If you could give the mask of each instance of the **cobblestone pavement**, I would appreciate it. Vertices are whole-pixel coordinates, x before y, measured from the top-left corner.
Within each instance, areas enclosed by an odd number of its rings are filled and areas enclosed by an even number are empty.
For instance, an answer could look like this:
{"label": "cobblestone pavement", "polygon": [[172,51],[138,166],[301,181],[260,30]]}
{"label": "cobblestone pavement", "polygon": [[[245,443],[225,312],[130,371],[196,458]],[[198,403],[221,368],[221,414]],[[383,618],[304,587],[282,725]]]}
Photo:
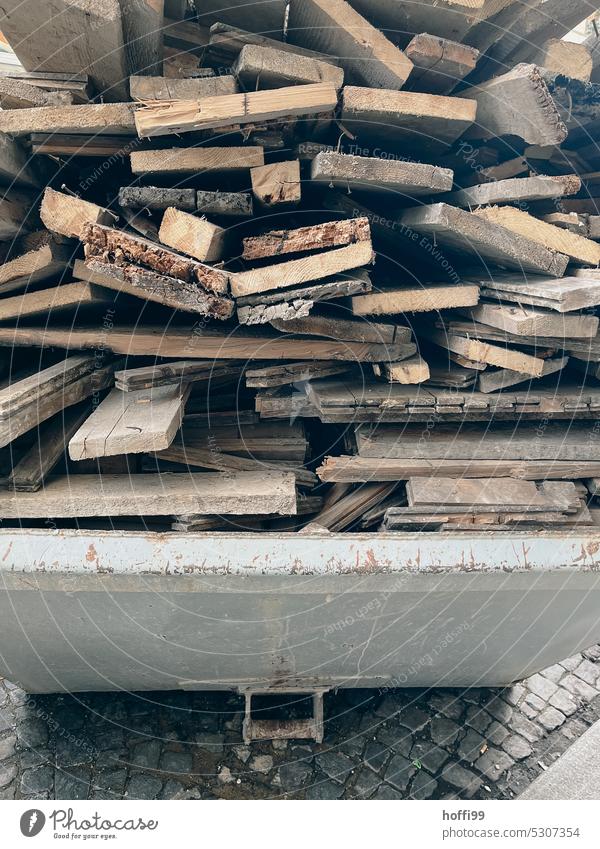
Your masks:
{"label": "cobblestone pavement", "polygon": [[241,737],[242,701],[230,694],[185,693],[105,694],[31,696],[0,678],[0,798],[54,799],[251,798],[287,797],[313,799],[510,798],[519,793],[600,716],[600,647],[594,647],[505,690],[348,690],[330,696],[326,703],[326,736],[323,745],[281,741],[244,745]]}

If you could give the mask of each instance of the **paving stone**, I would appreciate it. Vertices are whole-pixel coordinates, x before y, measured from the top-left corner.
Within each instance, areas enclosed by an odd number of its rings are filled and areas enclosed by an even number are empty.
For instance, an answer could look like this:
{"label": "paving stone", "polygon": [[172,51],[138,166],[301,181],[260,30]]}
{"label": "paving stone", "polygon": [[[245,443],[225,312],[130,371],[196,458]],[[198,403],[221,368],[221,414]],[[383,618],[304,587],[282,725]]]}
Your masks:
{"label": "paving stone", "polygon": [[410,753],[410,760],[414,762],[419,762],[429,773],[436,774],[450,756],[445,750],[429,741],[424,740],[415,742]]}
{"label": "paving stone", "polygon": [[579,665],[582,659],[583,655],[581,654],[577,654],[569,658],[560,662],[560,665],[564,667],[567,670],[571,672]]}
{"label": "paving stone", "polygon": [[323,782],[319,782],[307,788],[305,795],[306,799],[313,800],[332,800],[339,799],[344,792],[344,788],[343,784],[339,784],[332,781],[325,781]]}
{"label": "paving stone", "polygon": [[165,783],[159,795],[159,799],[178,799],[183,797],[187,789],[182,783],[173,779],[168,779]]}
{"label": "paving stone", "polygon": [[16,762],[5,762],[0,764],[0,788],[3,788],[11,783],[17,775],[18,771],[18,766]]}
{"label": "paving stone", "polygon": [[452,787],[462,792],[468,798],[472,797],[482,784],[481,779],[475,774],[456,763],[452,763],[444,767],[441,775],[442,779]]}
{"label": "paving stone", "polygon": [[466,761],[472,764],[480,757],[482,748],[486,745],[487,739],[473,729],[469,729],[466,734],[460,742],[457,751],[461,759]]}
{"label": "paving stone", "polygon": [[17,724],[17,735],[19,746],[23,748],[34,748],[44,746],[48,740],[48,728],[45,722],[37,718],[31,718]]}
{"label": "paving stone", "polygon": [[410,790],[410,797],[419,800],[431,798],[437,789],[438,784],[436,780],[434,779],[423,770],[419,770],[413,780]]}
{"label": "paving stone", "polygon": [[400,726],[391,727],[387,726],[380,729],[377,736],[377,741],[386,746],[394,752],[402,754],[407,757],[410,753],[413,743],[413,734],[406,729]]}
{"label": "paving stone", "polygon": [[402,710],[399,717],[400,724],[414,732],[422,730],[429,723],[429,716],[421,710],[412,706]]}
{"label": "paving stone", "polygon": [[592,661],[600,661],[600,645],[595,645],[587,649],[582,652],[583,656]]}
{"label": "paving stone", "polygon": [[251,755],[251,749],[247,746],[236,746],[233,750],[237,758],[244,763],[248,761]]}
{"label": "paving stone", "polygon": [[364,755],[364,763],[373,770],[377,772],[385,765],[391,756],[393,751],[378,741],[372,741],[367,744]]}
{"label": "paving stone", "polygon": [[499,696],[495,696],[485,703],[485,709],[494,718],[500,722],[505,723],[509,721],[513,712],[513,708]]}
{"label": "paving stone", "polygon": [[534,710],[537,713],[545,708],[547,704],[545,700],[533,693],[529,693],[525,698],[525,703],[531,706]]}
{"label": "paving stone", "polygon": [[537,673],[526,680],[525,684],[529,691],[537,696],[546,703],[553,693],[556,692],[557,684]]}
{"label": "paving stone", "polygon": [[381,780],[371,769],[365,768],[361,768],[357,774],[356,780],[353,786],[351,793],[352,797],[367,798],[381,785]]}
{"label": "paving stone", "polygon": [[459,696],[452,693],[437,692],[429,700],[430,707],[435,711],[453,720],[458,721],[465,711],[465,702]]}
{"label": "paving stone", "polygon": [[377,715],[384,718],[392,718],[398,714],[403,703],[403,700],[392,696],[386,696],[374,712]]}
{"label": "paving stone", "polygon": [[431,721],[430,728],[430,732],[432,740],[439,745],[450,746],[456,741],[461,727],[451,720],[445,717],[434,717]]}
{"label": "paving stone", "polygon": [[85,764],[93,762],[95,751],[95,747],[91,739],[83,737],[73,739],[60,737],[56,740],[55,751],[55,757],[57,764],[67,767]]}
{"label": "paving stone", "polygon": [[159,762],[161,770],[168,773],[176,773],[187,774],[192,772],[193,764],[193,758],[191,752],[171,751],[168,750],[163,752]]}
{"label": "paving stone", "polygon": [[495,721],[489,726],[486,732],[486,737],[488,741],[497,746],[501,745],[502,743],[510,733],[508,729],[503,725]]}
{"label": "paving stone", "polygon": [[500,778],[502,774],[514,764],[514,760],[505,752],[491,747],[475,762],[475,767],[481,772],[490,780],[495,782]]}
{"label": "paving stone", "polygon": [[257,755],[250,760],[249,764],[249,768],[251,771],[267,775],[273,767],[274,762],[272,757],[269,755]]}
{"label": "paving stone", "polygon": [[80,800],[87,799],[90,791],[91,768],[83,766],[77,766],[66,770],[56,769],[55,773],[54,790],[54,798],[60,800]]}
{"label": "paving stone", "polygon": [[566,717],[562,712],[553,707],[549,706],[539,714],[537,720],[541,726],[549,732],[557,728],[565,722]]}
{"label": "paving stone", "polygon": [[408,786],[410,780],[416,772],[416,769],[412,762],[400,754],[396,754],[389,763],[384,774],[385,781],[392,785],[396,789],[401,792],[404,792]]}
{"label": "paving stone", "polygon": [[531,743],[536,742],[542,738],[543,734],[542,730],[518,711],[515,712],[509,723],[509,728],[522,736]]}
{"label": "paving stone", "polygon": [[556,693],[549,699],[549,704],[560,711],[568,717],[577,711],[577,703],[573,697],[565,690],[560,686]]}
{"label": "paving stone", "polygon": [[13,722],[12,715],[10,711],[6,709],[2,709],[0,712],[0,733],[10,730],[13,726]]}
{"label": "paving stone", "polygon": [[38,767],[48,765],[54,766],[54,759],[52,753],[46,749],[27,749],[20,752],[19,759],[20,765],[22,769]]}
{"label": "paving stone", "polygon": [[554,664],[541,672],[540,674],[554,683],[558,684],[560,680],[565,673],[564,667],[559,664]]}
{"label": "paving stone", "polygon": [[10,734],[0,740],[0,762],[1,762],[13,756],[16,751],[16,745],[17,739],[15,734]]}
{"label": "paving stone", "polygon": [[17,782],[13,781],[12,783],[0,789],[0,800],[13,800],[16,798],[17,790]]}
{"label": "paving stone", "polygon": [[119,769],[100,772],[95,776],[91,790],[91,794],[92,798],[101,798],[105,799],[118,798],[122,797],[125,787],[127,776],[127,769]]}
{"label": "paving stone", "polygon": [[574,675],[580,678],[588,684],[594,687],[596,687],[600,671],[595,664],[584,658],[581,663],[577,666],[573,672]]}
{"label": "paving stone", "polygon": [[[502,697],[509,705],[516,706],[526,693],[526,689],[522,684],[518,683],[510,687],[509,687],[502,691]],[[565,672],[561,669],[561,673]]]}
{"label": "paving stone", "polygon": [[198,732],[194,738],[195,742],[198,747],[214,753],[215,754],[222,754],[224,750],[224,744],[225,738],[223,734],[211,732]]}
{"label": "paving stone", "polygon": [[506,738],[502,744],[503,749],[516,761],[522,760],[528,757],[532,754],[533,750],[529,742],[519,735],[513,734]]}
{"label": "paving stone", "polygon": [[396,790],[390,786],[383,784],[379,789],[373,798],[377,800],[393,801],[397,800],[401,800],[405,797],[400,793]]}
{"label": "paving stone", "polygon": [[22,774],[20,784],[20,790],[23,795],[37,795],[51,792],[54,785],[54,769],[49,766],[45,766],[26,770]]}
{"label": "paving stone", "polygon": [[519,707],[519,709],[528,719],[533,720],[538,716],[539,710],[524,701]]}
{"label": "paving stone", "polygon": [[281,787],[287,791],[294,791],[299,789],[310,780],[313,771],[311,765],[304,761],[295,761],[283,764],[279,768],[279,772]]}
{"label": "paving stone", "polygon": [[470,706],[467,712],[465,721],[466,725],[482,733],[488,728],[492,721],[492,717],[484,710],[480,707],[476,706]]}
{"label": "paving stone", "polygon": [[561,680],[561,686],[567,690],[571,694],[579,697],[585,701],[590,702],[598,695],[598,691],[578,677],[573,674],[569,673]]}
{"label": "paving stone", "polygon": [[161,742],[158,740],[149,740],[135,746],[132,752],[130,760],[131,765],[146,769],[157,769],[161,752]]}
{"label": "paving stone", "polygon": [[340,749],[350,756],[360,758],[361,755],[365,746],[365,736],[361,734],[351,734],[353,735],[345,739],[340,745]]}
{"label": "paving stone", "polygon": [[350,758],[338,751],[327,751],[316,756],[315,760],[321,771],[331,779],[340,783],[344,783],[350,772],[355,766],[354,762]]}
{"label": "paving stone", "polygon": [[157,799],[163,787],[163,782],[159,779],[153,776],[138,774],[134,774],[131,778],[127,786],[126,797],[130,799],[139,800]]}

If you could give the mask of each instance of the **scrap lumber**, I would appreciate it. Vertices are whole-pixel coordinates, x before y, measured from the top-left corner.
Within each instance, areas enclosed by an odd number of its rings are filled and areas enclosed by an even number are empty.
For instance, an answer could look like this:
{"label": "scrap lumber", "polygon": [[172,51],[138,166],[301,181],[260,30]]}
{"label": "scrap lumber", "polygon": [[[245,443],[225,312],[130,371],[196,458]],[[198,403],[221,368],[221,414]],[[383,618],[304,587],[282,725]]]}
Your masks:
{"label": "scrap lumber", "polygon": [[573,275],[558,280],[538,275],[521,276],[508,274],[495,274],[484,279],[478,279],[482,296],[555,310],[561,314],[600,305],[600,278],[595,278],[592,274],[593,269],[579,269],[586,276],[580,276],[577,272]]}
{"label": "scrap lumber", "polygon": [[232,65],[245,45],[252,45],[284,51],[288,53],[318,60],[334,66],[340,66],[339,60],[335,57],[294,44],[251,31],[226,23],[221,20],[210,25],[209,42],[206,52],[207,61],[215,67],[228,67]]}
{"label": "scrap lumber", "polygon": [[214,262],[224,258],[228,235],[226,230],[202,217],[198,217],[170,206],[164,213],[158,235],[161,242],[200,261]]}
{"label": "scrap lumber", "polygon": [[476,48],[456,41],[422,32],[414,36],[405,49],[405,54],[412,62],[414,66],[409,79],[409,87],[434,94],[449,94],[461,80],[474,70],[480,54]]}
{"label": "scrap lumber", "polygon": [[388,324],[345,318],[340,318],[336,315],[319,315],[315,314],[307,318],[294,319],[286,321],[276,320],[271,322],[272,326],[281,331],[303,335],[315,335],[340,340],[383,343],[410,342],[412,338],[412,332],[410,328],[396,324]]}
{"label": "scrap lumber", "polygon": [[230,282],[233,296],[239,297],[277,289],[284,289],[319,280],[370,264],[374,261],[374,254],[370,240],[364,240],[340,248],[312,254],[306,257],[232,274]]}
{"label": "scrap lumber", "polygon": [[5,519],[54,518],[78,518],[94,516],[156,516],[193,513],[232,514],[279,514],[294,515],[296,511],[296,493],[295,478],[293,472],[242,472],[229,475],[214,473],[117,475],[103,474],[100,486],[98,475],[74,475],[49,478],[41,491],[35,493],[0,491],[0,511]]}
{"label": "scrap lumber", "polygon": [[119,0],[56,0],[52,4],[40,3],[36,0],[6,0],[3,4],[2,32],[26,70],[38,72],[67,72],[77,74],[88,73],[99,92],[109,99],[125,99],[128,72],[125,54],[121,8]]}
{"label": "scrap lumber", "polygon": [[98,135],[119,135],[130,136],[135,134],[134,103],[103,103],[50,107],[38,107],[14,110],[1,110],[0,115],[0,132],[15,136],[21,136],[36,133],[45,134]]}
{"label": "scrap lumber", "polygon": [[554,507],[537,487],[535,482],[496,477],[496,478],[459,479],[438,477],[431,479],[424,477],[414,477],[405,482],[409,507],[422,509],[426,511],[452,507],[458,511],[467,508],[476,508],[476,512],[527,511],[545,512]]}
{"label": "scrap lumber", "polygon": [[67,283],[33,292],[28,292],[10,297],[0,298],[0,321],[6,321],[12,319],[22,320],[30,316],[45,314],[50,314],[64,310],[75,310],[85,307],[105,305],[114,301],[113,295],[104,288],[85,282]]}
{"label": "scrap lumber", "polygon": [[580,0],[545,0],[543,7],[539,12],[535,8],[520,21],[516,31],[519,36],[516,46],[512,51],[508,53],[507,59],[513,62],[528,60],[538,47],[552,38],[561,38],[567,34],[595,10],[593,4]]}
{"label": "scrap lumber", "polygon": [[219,0],[203,0],[202,5],[197,9],[198,21],[204,26],[221,22],[234,25],[257,33],[269,33],[272,38],[281,38],[284,27],[284,22],[287,0],[267,0],[249,5],[245,0],[230,0],[226,4]]}
{"label": "scrap lumber", "polygon": [[311,522],[311,526],[326,528],[332,532],[338,532],[351,525],[357,520],[368,510],[378,505],[392,493],[397,485],[396,483],[369,483],[350,492],[339,500],[316,515]]}
{"label": "scrap lumber", "polygon": [[298,159],[259,166],[251,169],[250,174],[253,195],[256,202],[267,209],[282,205],[297,204],[301,199],[300,165]]}
{"label": "scrap lumber", "polygon": [[414,147],[443,149],[449,147],[476,121],[477,103],[471,98],[448,97],[414,92],[389,90],[380,91],[369,88],[346,85],[342,91],[341,108],[341,121],[353,133],[375,136],[386,142],[403,142]]}
{"label": "scrap lumber", "polygon": [[337,91],[329,82],[285,87],[278,89],[200,98],[196,100],[165,101],[139,108],[135,111],[135,125],[140,138],[144,138],[202,130],[208,130],[275,120],[287,120],[295,117],[333,112],[337,105]]}
{"label": "scrap lumber", "polygon": [[394,315],[409,312],[419,312],[436,311],[441,309],[466,306],[472,306],[478,303],[479,297],[479,288],[475,285],[467,285],[453,284],[449,285],[427,284],[418,286],[408,286],[396,289],[376,292],[353,297],[351,303],[352,313],[356,316],[383,315]]}
{"label": "scrap lumber", "polygon": [[31,85],[24,80],[7,77],[0,77],[0,106],[4,109],[17,109],[47,106],[70,105],[73,101],[69,92],[45,92],[38,87]]}
{"label": "scrap lumber", "polygon": [[426,333],[428,339],[440,347],[460,355],[471,361],[485,363],[538,377],[542,375],[544,367],[544,359],[518,350],[513,350],[476,339],[470,338],[445,331],[430,331]]}
{"label": "scrap lumber", "polygon": [[593,241],[569,232],[540,220],[522,210],[508,207],[485,207],[474,211],[474,214],[483,218],[487,221],[498,224],[507,229],[558,254],[566,255],[579,264],[595,266],[600,265],[600,245]]}
{"label": "scrap lumber", "polygon": [[532,52],[529,61],[548,70],[589,83],[593,67],[591,53],[584,45],[557,38],[551,38]]}
{"label": "scrap lumber", "polygon": [[94,368],[93,356],[82,355],[67,358],[51,366],[40,370],[20,379],[11,379],[0,391],[0,421],[4,422],[11,416],[28,406],[32,401],[39,401],[63,389],[67,385],[92,372]]}
{"label": "scrap lumber", "polygon": [[82,228],[81,237],[85,247],[86,259],[97,259],[105,262],[116,262],[135,263],[146,266],[159,274],[170,276],[182,281],[198,284],[205,290],[221,295],[227,293],[229,284],[229,274],[226,272],[169,250],[161,245],[119,230],[88,223]]}
{"label": "scrap lumber", "polygon": [[585,314],[560,314],[539,308],[484,302],[471,309],[461,310],[462,314],[476,322],[488,325],[517,335],[530,336],[563,337],[567,339],[571,337],[593,337],[598,333],[599,321],[597,316]]}
{"label": "scrap lumber", "polygon": [[122,16],[122,23],[125,46],[125,51],[128,70],[130,74],[140,74],[153,75],[162,71],[162,60],[164,4],[164,0],[119,0]]}
{"label": "scrap lumber", "polygon": [[242,258],[249,261],[290,254],[343,246],[362,241],[369,241],[371,236],[369,221],[363,216],[355,219],[338,220],[286,230],[273,230],[257,236],[251,236],[243,238],[243,249]]}
{"label": "scrap lumber", "polygon": [[132,140],[132,136],[118,135],[81,135],[74,134],[70,135],[44,132],[46,133],[34,133],[29,137],[32,154],[47,154],[51,156],[64,157],[80,156],[91,157],[112,157],[122,158],[128,155]]}
{"label": "scrap lumber", "polygon": [[196,205],[197,211],[206,215],[239,218],[252,217],[253,213],[253,208],[252,195],[248,192],[227,192],[198,190],[196,193]]}
{"label": "scrap lumber", "polygon": [[473,207],[494,204],[512,204],[522,202],[557,198],[577,194],[581,188],[581,180],[576,174],[561,176],[551,176],[537,175],[529,177],[505,179],[492,182],[483,183],[454,192],[444,198],[447,203],[461,207]]}
{"label": "scrap lumber", "polygon": [[431,377],[428,363],[419,355],[417,355],[399,363],[392,363],[374,364],[373,368],[376,376],[385,378],[388,382],[406,385],[423,383]]}
{"label": "scrap lumber", "polygon": [[39,490],[46,479],[66,453],[69,440],[92,411],[90,403],[85,401],[75,406],[58,413],[39,427],[33,444],[12,468],[7,480],[7,487],[18,492],[35,492]]}
{"label": "scrap lumber", "polygon": [[534,273],[547,274],[552,277],[562,277],[569,261],[567,256],[548,249],[536,242],[483,217],[454,207],[444,203],[437,203],[407,210],[400,217],[400,224],[412,230],[433,236],[438,242],[471,254],[475,252],[484,259],[492,261],[503,267],[529,271]]}
{"label": "scrap lumber", "polygon": [[[522,373],[507,369],[502,369],[492,370],[488,369],[478,376],[477,387],[480,392],[486,393],[495,392],[523,383],[531,381],[531,375],[527,373]],[[566,365],[570,357],[560,357],[545,359],[543,369],[540,377],[544,377],[562,370]]]}
{"label": "scrap lumber", "polygon": [[17,81],[21,81],[30,86],[38,89],[56,98],[57,103],[51,105],[56,105],[60,100],[59,95],[64,94],[71,100],[65,102],[80,103],[88,103],[92,94],[92,83],[87,73],[72,73],[25,71],[17,68],[0,71],[0,77]]}
{"label": "scrap lumber", "polygon": [[31,284],[40,282],[54,277],[59,278],[67,268],[71,261],[73,250],[69,244],[59,242],[44,233],[40,244],[9,260],[0,266],[0,290],[3,294],[28,287]]}
{"label": "scrap lumber", "polygon": [[565,140],[568,132],[539,69],[534,65],[520,64],[506,73],[480,85],[469,89],[469,97],[473,99],[477,109],[477,119],[466,136],[478,139],[487,139],[497,136],[517,137],[530,144],[545,145],[557,145]]}
{"label": "scrap lumber", "polygon": [[0,135],[0,183],[15,186],[29,188],[36,188],[40,186],[41,182],[40,176],[31,162],[31,158],[20,145],[17,141],[5,135]]}
{"label": "scrap lumber", "polygon": [[236,421],[231,424],[220,424],[215,426],[204,414],[197,423],[193,417],[186,416],[181,433],[180,443],[187,449],[201,448],[206,449],[212,448],[215,453],[222,452],[247,456],[257,460],[267,460],[297,464],[303,463],[306,458],[309,445],[302,422],[287,423],[269,422],[253,422],[246,424]]}
{"label": "scrap lumber", "polygon": [[262,147],[249,145],[245,147],[201,147],[135,151],[131,151],[130,157],[132,173],[142,175],[183,175],[187,174],[200,175],[218,173],[229,174],[259,166],[264,164],[264,152]]}
{"label": "scrap lumber", "polygon": [[196,190],[192,188],[166,188],[147,186],[125,186],[119,188],[118,200],[119,206],[128,209],[146,209],[152,211],[162,211],[172,207],[188,212],[195,212],[197,203]]}
{"label": "scrap lumber", "polygon": [[0,196],[0,241],[6,241],[14,239],[32,228],[36,220],[32,212],[34,200],[31,194],[17,190],[10,191],[6,190]]}
{"label": "scrap lumber", "polygon": [[79,238],[82,228],[85,223],[108,225],[113,223],[115,217],[104,208],[75,196],[56,191],[50,187],[45,190],[42,200],[40,211],[40,217],[45,227],[50,231],[57,233],[66,237]]}
{"label": "scrap lumber", "polygon": [[124,391],[131,391],[150,388],[178,382],[189,383],[201,382],[214,383],[221,379],[240,375],[242,365],[237,362],[212,360],[208,361],[190,360],[179,360],[170,362],[115,371],[115,386]]}
{"label": "scrap lumber", "polygon": [[352,0],[353,5],[381,27],[403,33],[430,33],[447,38],[460,40],[479,22],[507,4],[511,0],[422,0],[418,3],[398,3],[391,0],[378,0],[374,3],[369,0]]}
{"label": "scrap lumber", "polygon": [[234,76],[227,74],[204,77],[174,78],[155,76],[131,76],[129,80],[130,96],[132,100],[143,102],[163,100],[196,100],[201,98],[232,94],[237,92],[237,84]]}
{"label": "scrap lumber", "polygon": [[293,43],[337,57],[344,70],[346,80],[351,83],[379,88],[401,89],[412,71],[412,62],[379,30],[374,27],[345,0],[295,0],[290,5],[287,33],[288,40]]}
{"label": "scrap lumber", "polygon": [[342,88],[345,73],[341,68],[321,60],[296,54],[275,48],[250,44],[245,44],[232,67],[232,73],[243,85],[248,90],[259,88],[278,88],[293,85],[325,82],[333,85],[337,91]]}
{"label": "scrap lumber", "polygon": [[332,361],[326,362],[299,361],[299,362],[284,363],[257,368],[249,368],[245,370],[246,386],[252,388],[266,388],[300,383],[312,380],[345,373],[351,367],[347,364]]}
{"label": "scrap lumber", "polygon": [[453,183],[453,172],[448,169],[426,164],[406,162],[398,160],[344,154],[335,152],[319,152],[311,162],[311,180],[348,189],[379,192],[388,191],[410,196],[429,195],[450,190]]}
{"label": "scrap lumber", "polygon": [[190,389],[188,385],[178,383],[146,389],[124,392],[114,388],[71,438],[68,445],[71,460],[80,460],[150,451],[158,451],[170,445],[181,425],[185,405]]}

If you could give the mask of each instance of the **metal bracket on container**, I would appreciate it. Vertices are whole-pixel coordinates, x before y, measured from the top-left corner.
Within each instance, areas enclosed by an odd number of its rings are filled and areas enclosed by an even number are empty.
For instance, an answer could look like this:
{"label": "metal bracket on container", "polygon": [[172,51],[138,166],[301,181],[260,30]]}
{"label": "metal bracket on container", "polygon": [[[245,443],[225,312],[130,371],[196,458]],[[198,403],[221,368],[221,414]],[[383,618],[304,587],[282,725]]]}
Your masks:
{"label": "metal bracket on container", "polygon": [[[289,739],[311,739],[320,744],[323,740],[324,733],[323,720],[323,695],[331,688],[315,689],[298,688],[294,689],[239,689],[240,693],[245,696],[245,715],[243,723],[243,737],[245,744],[256,740]],[[313,716],[306,719],[291,719],[273,720],[257,719],[252,716],[252,698],[256,695],[293,695],[295,694],[312,695],[313,711]]]}

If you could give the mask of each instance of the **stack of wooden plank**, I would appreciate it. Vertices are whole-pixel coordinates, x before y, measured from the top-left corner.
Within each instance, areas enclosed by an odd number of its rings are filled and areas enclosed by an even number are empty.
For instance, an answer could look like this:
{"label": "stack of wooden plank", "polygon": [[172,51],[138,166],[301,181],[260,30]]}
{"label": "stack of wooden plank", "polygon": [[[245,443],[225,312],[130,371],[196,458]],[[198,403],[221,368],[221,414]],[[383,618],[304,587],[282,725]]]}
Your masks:
{"label": "stack of wooden plank", "polygon": [[600,7],[600,3],[508,0],[295,0],[264,3],[141,3],[130,0],[55,0],[52,12],[32,0],[8,0],[2,30],[25,70],[0,76],[0,411],[0,518],[7,523],[144,527],[182,531],[284,531],[563,530],[600,521],[595,505],[600,477],[600,209],[600,153],[595,142],[600,124],[600,73],[592,23],[588,42],[576,45],[567,34]]}

